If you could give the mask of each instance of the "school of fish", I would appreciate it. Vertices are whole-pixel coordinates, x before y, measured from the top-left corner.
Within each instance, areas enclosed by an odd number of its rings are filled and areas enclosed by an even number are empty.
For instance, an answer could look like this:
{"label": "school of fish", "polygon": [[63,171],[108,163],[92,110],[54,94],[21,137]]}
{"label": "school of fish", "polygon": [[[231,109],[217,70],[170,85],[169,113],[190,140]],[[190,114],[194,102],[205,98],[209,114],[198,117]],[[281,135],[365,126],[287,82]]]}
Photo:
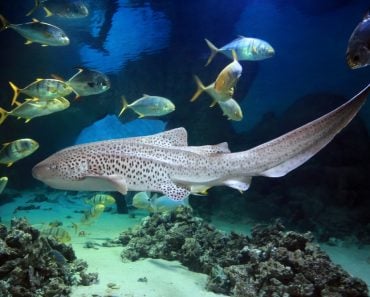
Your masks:
{"label": "school of fish", "polygon": [[[308,160],[332,140],[335,135],[351,121],[365,101],[370,89],[370,85],[346,103],[329,113],[301,127],[271,141],[246,151],[235,153],[230,152],[226,143],[216,145],[188,146],[186,131],[182,128],[175,129],[156,135],[100,142],[71,147],[56,153],[34,167],[32,173],[35,178],[54,188],[68,190],[91,191],[118,191],[124,195],[129,191],[142,191],[133,197],[133,206],[155,212],[173,210],[182,205],[188,206],[188,198],[190,194],[204,194],[213,186],[225,185],[243,192],[248,189],[253,176],[263,176],[276,177],[283,176]],[[33,119],[49,115],[67,109],[71,103],[66,97],[74,93],[76,98],[100,94],[107,91],[111,88],[110,80],[105,74],[95,70],[79,67],[77,73],[67,80],[55,74],[50,78],[37,78],[21,89],[14,82],[8,82],[14,94],[9,104],[15,107],[10,110],[0,107],[0,126],[9,115],[19,119],[24,119],[26,124]],[[211,52],[205,66],[210,64],[219,52],[232,60],[218,74],[212,83],[207,86],[195,75],[197,90],[191,99],[193,103],[204,91],[212,98],[211,107],[218,105],[228,120],[239,121],[243,119],[242,109],[234,97],[238,82],[243,72],[241,61],[259,61],[271,58],[275,55],[275,50],[268,42],[258,38],[240,36],[218,49],[208,38],[205,41]],[[60,27],[34,19],[20,24],[12,24],[0,13],[1,30],[12,29],[23,37],[26,45],[37,43],[44,47],[51,46],[68,46],[71,40]],[[347,64],[353,69],[370,65],[370,18],[368,13],[355,29],[350,38],[346,55]],[[123,95],[120,116],[129,108],[140,118],[163,116],[176,111],[175,104],[169,99],[160,95],[145,95],[129,104]],[[35,0],[35,6],[27,13],[28,17],[41,7],[48,17],[56,16],[69,19],[80,19],[89,15],[89,8],[81,1]],[[37,150],[39,146],[35,140],[25,138],[4,143],[0,153],[0,163],[9,166]],[[105,194],[98,194],[85,201],[91,207],[84,212],[80,224],[90,224],[104,212],[106,206],[115,203],[115,198]],[[51,227],[43,233],[59,236],[62,241],[69,241],[70,237],[59,227]],[[9,178],[3,176],[0,180],[0,193],[4,190]],[[17,100],[22,93],[26,98],[22,101]],[[152,195],[148,192],[161,193],[165,196]]]}

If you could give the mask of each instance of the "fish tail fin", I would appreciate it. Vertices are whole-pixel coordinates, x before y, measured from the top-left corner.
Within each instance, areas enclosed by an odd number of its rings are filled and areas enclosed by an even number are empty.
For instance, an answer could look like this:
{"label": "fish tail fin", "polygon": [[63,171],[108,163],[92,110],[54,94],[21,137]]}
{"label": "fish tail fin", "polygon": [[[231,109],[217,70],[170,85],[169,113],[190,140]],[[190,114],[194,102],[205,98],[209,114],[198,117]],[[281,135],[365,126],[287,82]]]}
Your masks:
{"label": "fish tail fin", "polygon": [[0,14],[0,19],[1,25],[0,32],[8,28],[10,24],[8,21],[4,16]]}
{"label": "fish tail fin", "polygon": [[4,109],[0,107],[0,125],[4,122],[8,115],[8,112]]}
{"label": "fish tail fin", "polygon": [[40,0],[35,0],[35,4],[33,8],[25,15],[28,16],[29,16],[34,13],[34,12],[40,5]]}
{"label": "fish tail fin", "polygon": [[209,65],[215,56],[219,51],[219,49],[207,39],[205,39],[206,42],[211,52],[211,53],[208,59],[206,64],[205,65],[205,66]]}
{"label": "fish tail fin", "polygon": [[20,89],[14,84],[11,82],[9,82],[10,85],[14,92],[14,94],[12,100],[11,105],[15,105],[13,104],[17,103],[17,100],[16,100],[20,93]]}
{"label": "fish tail fin", "polygon": [[197,85],[197,89],[195,93],[190,100],[192,102],[194,102],[201,94],[206,88],[203,84],[201,80],[200,80],[198,76],[194,75],[194,79]]}
{"label": "fish tail fin", "polygon": [[128,103],[125,97],[125,96],[122,95],[121,97],[123,105],[123,106],[119,114],[119,118],[127,108],[128,107]]}
{"label": "fish tail fin", "polygon": [[48,8],[44,6],[43,8],[46,14],[46,18],[47,17],[53,16],[53,14]]}
{"label": "fish tail fin", "polygon": [[232,52],[232,56],[234,61],[238,61],[238,59],[236,51],[233,49]]}

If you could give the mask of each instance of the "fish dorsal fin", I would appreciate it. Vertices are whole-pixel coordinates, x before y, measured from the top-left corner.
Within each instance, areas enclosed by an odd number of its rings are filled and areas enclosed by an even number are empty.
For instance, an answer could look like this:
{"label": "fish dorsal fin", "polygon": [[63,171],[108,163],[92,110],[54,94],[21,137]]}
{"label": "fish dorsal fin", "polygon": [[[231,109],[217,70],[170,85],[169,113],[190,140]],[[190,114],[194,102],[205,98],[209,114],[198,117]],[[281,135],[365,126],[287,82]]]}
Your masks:
{"label": "fish dorsal fin", "polygon": [[128,138],[127,140],[130,141],[138,142],[146,144],[151,144],[159,146],[167,147],[170,146],[181,146],[185,147],[188,146],[187,139],[187,131],[182,127],[178,128],[177,128],[163,132],[148,136]]}
{"label": "fish dorsal fin", "polygon": [[144,93],[143,96],[144,97],[150,97],[150,95]]}
{"label": "fish dorsal fin", "polygon": [[86,68],[81,67],[77,67],[75,68],[79,71],[78,72],[74,74],[71,78],[68,79],[68,83],[69,82],[76,78],[76,76],[77,78],[79,74],[88,69]]}
{"label": "fish dorsal fin", "polygon": [[229,147],[227,142],[223,142],[215,145],[193,146],[190,146],[185,148],[185,150],[193,152],[198,154],[207,155],[223,153],[230,153]]}
{"label": "fish dorsal fin", "polygon": [[60,76],[56,74],[51,74],[51,77],[54,79],[59,80],[65,82],[65,79]]}

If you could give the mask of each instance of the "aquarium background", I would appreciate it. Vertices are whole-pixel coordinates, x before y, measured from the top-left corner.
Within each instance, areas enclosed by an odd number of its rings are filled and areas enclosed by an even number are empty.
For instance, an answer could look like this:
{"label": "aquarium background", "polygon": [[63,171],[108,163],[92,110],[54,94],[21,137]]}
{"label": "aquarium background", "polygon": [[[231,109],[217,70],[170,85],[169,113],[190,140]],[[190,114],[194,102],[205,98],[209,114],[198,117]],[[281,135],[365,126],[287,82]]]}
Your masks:
{"label": "aquarium background", "polygon": [[[191,145],[211,144],[227,141],[232,151],[244,150],[267,141],[318,117],[336,107],[354,95],[370,82],[370,67],[354,70],[349,69],[345,61],[345,53],[349,37],[370,6],[368,1],[250,0],[152,1],[87,1],[91,13],[86,19],[68,20],[57,18],[46,18],[41,8],[32,17],[57,25],[64,29],[72,41],[68,47],[42,47],[37,44],[24,45],[24,39],[11,29],[0,32],[0,106],[9,110],[12,93],[8,80],[22,87],[39,78],[47,78],[54,73],[68,80],[80,66],[92,68],[106,73],[111,81],[111,89],[105,93],[76,100],[71,96],[71,108],[47,117],[37,118],[26,124],[21,120],[9,117],[0,128],[0,142],[4,143],[19,138],[30,137],[40,142],[40,149],[31,156],[18,162],[9,168],[1,166],[0,173],[9,177],[8,188],[25,191],[42,185],[31,177],[31,168],[38,162],[57,150],[80,142],[82,131],[91,137],[84,138],[83,142],[124,136],[119,125],[131,124],[130,131],[139,135],[154,133],[150,128],[137,119],[132,130],[132,123],[137,117],[131,110],[113,124],[105,119],[118,114],[122,107],[121,96],[125,96],[130,102],[144,94],[158,95],[170,98],[176,105],[176,111],[159,119],[158,131],[182,126],[187,128]],[[192,197],[190,202],[201,217],[208,218],[216,214],[232,222],[242,223],[251,220],[267,223],[279,218],[290,228],[314,231],[319,240],[326,241],[333,237],[338,238],[353,237],[364,243],[370,243],[370,182],[368,174],[370,167],[370,105],[368,102],[351,124],[314,158],[287,176],[280,179],[254,178],[251,188],[243,194],[231,189],[222,187],[210,189],[208,197]],[[193,104],[189,100],[197,88],[192,78],[195,73],[207,84],[211,83],[222,68],[230,61],[219,53],[208,67],[204,66],[210,52],[203,38],[209,39],[219,48],[239,35],[261,38],[269,42],[275,48],[276,54],[273,58],[257,62],[241,62],[244,71],[233,97],[242,105],[244,116],[241,122],[232,122],[223,117],[220,110],[209,108],[210,101],[205,94]],[[0,12],[13,23],[23,23],[31,19],[24,16],[34,4],[32,0],[22,1],[0,1]]]}

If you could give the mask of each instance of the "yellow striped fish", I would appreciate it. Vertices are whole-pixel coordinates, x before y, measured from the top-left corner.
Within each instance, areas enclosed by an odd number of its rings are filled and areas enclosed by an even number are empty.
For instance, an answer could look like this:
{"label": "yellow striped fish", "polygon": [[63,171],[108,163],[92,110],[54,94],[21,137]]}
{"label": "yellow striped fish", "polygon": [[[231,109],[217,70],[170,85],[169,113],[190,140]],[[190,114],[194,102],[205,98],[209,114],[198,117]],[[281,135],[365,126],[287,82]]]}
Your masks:
{"label": "yellow striped fish", "polygon": [[55,238],[58,242],[65,243],[71,241],[71,237],[69,233],[64,229],[61,227],[49,227],[51,226],[44,228],[41,231],[41,235],[45,236],[46,237],[50,236]]}
{"label": "yellow striped fish", "polygon": [[89,199],[85,199],[85,203],[90,205],[93,206],[100,204],[107,206],[114,204],[116,202],[114,198],[110,195],[104,194],[97,194],[95,195]]}
{"label": "yellow striped fish", "polygon": [[102,204],[97,204],[93,206],[87,211],[85,211],[85,212],[82,219],[81,218],[81,223],[86,224],[88,224],[92,222],[92,220],[96,219],[104,212],[105,206]]}

